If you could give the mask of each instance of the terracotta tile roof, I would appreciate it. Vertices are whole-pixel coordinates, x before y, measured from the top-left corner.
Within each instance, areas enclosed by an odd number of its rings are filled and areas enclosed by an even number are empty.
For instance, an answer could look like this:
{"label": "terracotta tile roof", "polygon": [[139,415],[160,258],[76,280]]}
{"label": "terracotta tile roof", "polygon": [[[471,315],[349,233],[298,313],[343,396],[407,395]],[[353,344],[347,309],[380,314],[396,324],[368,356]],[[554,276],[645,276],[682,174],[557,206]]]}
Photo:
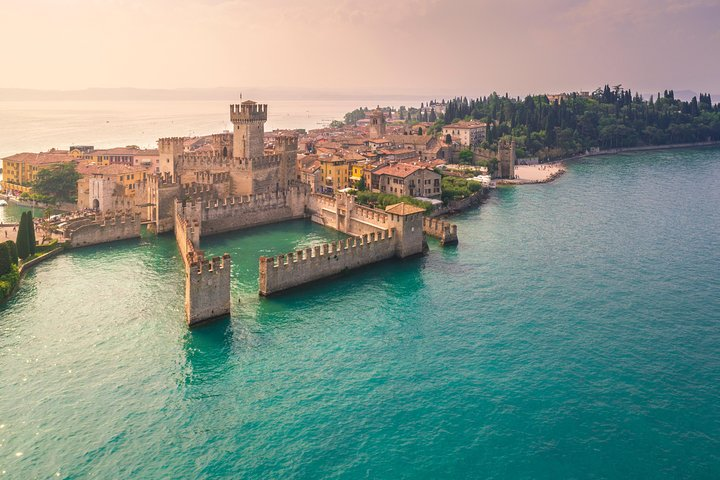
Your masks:
{"label": "terracotta tile roof", "polygon": [[386,212],[402,216],[409,215],[417,213],[424,212],[424,209],[403,202],[391,205],[390,205],[385,208]]}
{"label": "terracotta tile roof", "polygon": [[123,147],[116,147],[116,148],[96,150],[91,154],[96,155],[134,155],[132,156],[141,155],[157,155],[158,150],[148,150],[131,148]]}
{"label": "terracotta tile roof", "polygon": [[472,122],[462,121],[458,122],[442,127],[445,129],[451,128],[458,129],[470,129],[485,128],[488,124],[481,122]]}
{"label": "terracotta tile roof", "polygon": [[396,144],[405,144],[422,145],[426,145],[430,143],[435,137],[428,135],[389,135],[385,138],[387,138],[391,141]]}
{"label": "terracotta tile roof", "polygon": [[100,165],[90,162],[83,162],[78,165],[77,170],[81,175],[120,175],[138,173],[142,173],[148,170],[144,167],[124,165],[122,164]]}
{"label": "terracotta tile roof", "polygon": [[387,175],[401,178],[405,178],[415,172],[424,168],[425,167],[420,166],[401,163],[397,163],[397,164],[385,166],[373,172],[376,175]]}
{"label": "terracotta tile roof", "polygon": [[407,148],[400,148],[398,149],[383,149],[379,150],[379,152],[385,155],[395,155],[410,154],[414,154],[418,153],[415,150]]}
{"label": "terracotta tile roof", "polygon": [[71,162],[78,160],[64,152],[22,153],[16,154],[9,157],[6,157],[2,160],[12,162],[18,162],[35,166],[48,165]]}

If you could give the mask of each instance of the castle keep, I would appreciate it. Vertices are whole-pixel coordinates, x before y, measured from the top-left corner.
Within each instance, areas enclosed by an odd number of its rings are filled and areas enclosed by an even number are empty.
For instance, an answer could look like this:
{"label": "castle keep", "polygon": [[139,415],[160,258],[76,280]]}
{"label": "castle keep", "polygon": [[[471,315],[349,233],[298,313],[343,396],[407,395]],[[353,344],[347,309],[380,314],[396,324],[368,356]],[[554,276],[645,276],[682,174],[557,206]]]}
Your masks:
{"label": "castle keep", "polygon": [[[457,242],[457,228],[444,222],[424,220],[422,209],[403,203],[389,206],[384,211],[356,205],[354,196],[343,193],[329,196],[311,192],[309,186],[297,181],[296,163],[298,150],[298,137],[293,133],[276,135],[273,149],[265,150],[264,125],[267,120],[267,105],[247,101],[229,106],[233,132],[213,135],[201,152],[185,149],[185,139],[180,137],[158,139],[158,162],[156,171],[135,186],[136,212],[122,215],[116,213],[93,219],[84,216],[68,224],[65,234],[73,247],[139,236],[141,221],[147,224],[149,230],[158,233],[173,231],[185,268],[185,308],[188,325],[193,325],[230,313],[231,259],[228,254],[208,260],[200,248],[200,237],[294,219],[305,218],[347,234],[351,238],[273,257],[260,257],[259,262],[259,294],[269,295],[365,265],[393,258],[404,258],[423,253],[426,247],[425,234],[436,236],[444,243]],[[384,118],[381,111],[375,118],[377,130],[384,130]]]}

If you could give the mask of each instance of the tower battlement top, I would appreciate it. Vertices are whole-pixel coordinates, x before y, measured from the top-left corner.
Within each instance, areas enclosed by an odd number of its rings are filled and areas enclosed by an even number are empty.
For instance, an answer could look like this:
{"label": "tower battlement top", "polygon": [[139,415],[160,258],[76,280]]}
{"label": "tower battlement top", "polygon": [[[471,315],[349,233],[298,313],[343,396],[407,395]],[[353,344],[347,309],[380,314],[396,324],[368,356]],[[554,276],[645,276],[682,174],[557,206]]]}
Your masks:
{"label": "tower battlement top", "polygon": [[267,121],[267,104],[258,104],[255,102],[249,100],[239,104],[230,104],[230,110],[231,120],[234,124],[236,122],[259,121]]}

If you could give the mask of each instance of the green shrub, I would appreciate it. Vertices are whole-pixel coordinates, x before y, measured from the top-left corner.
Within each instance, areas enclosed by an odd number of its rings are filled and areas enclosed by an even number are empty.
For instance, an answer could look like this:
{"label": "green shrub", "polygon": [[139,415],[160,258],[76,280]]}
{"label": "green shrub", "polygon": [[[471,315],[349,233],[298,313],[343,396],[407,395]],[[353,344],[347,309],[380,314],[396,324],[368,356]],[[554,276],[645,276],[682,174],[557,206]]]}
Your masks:
{"label": "green shrub", "polygon": [[52,239],[48,244],[44,245],[39,245],[35,248],[38,254],[46,253],[55,249],[58,245],[58,240],[56,239]]}
{"label": "green shrub", "polygon": [[0,276],[0,299],[4,299],[8,297],[13,290],[17,284],[19,280],[19,271],[17,266],[13,265],[11,268],[10,272]]}
{"label": "green shrub", "polygon": [[441,181],[442,191],[441,199],[446,203],[455,200],[465,198],[482,189],[481,183],[467,180],[463,178],[451,176],[448,175],[443,177]]}
{"label": "green shrub", "polygon": [[402,202],[408,203],[428,211],[432,208],[432,204],[428,202],[422,201],[412,197],[404,196],[400,197],[390,194],[366,191],[359,191],[356,196],[356,201],[358,204],[371,206],[376,208],[383,209],[387,206]]}
{"label": "green shrub", "polygon": [[0,243],[0,275],[4,275],[10,272],[13,264],[12,265],[10,253],[8,250],[8,247],[6,243]]}
{"label": "green shrub", "polygon": [[7,246],[11,262],[14,266],[18,264],[18,256],[16,243],[11,240],[7,240],[9,241],[4,242]]}

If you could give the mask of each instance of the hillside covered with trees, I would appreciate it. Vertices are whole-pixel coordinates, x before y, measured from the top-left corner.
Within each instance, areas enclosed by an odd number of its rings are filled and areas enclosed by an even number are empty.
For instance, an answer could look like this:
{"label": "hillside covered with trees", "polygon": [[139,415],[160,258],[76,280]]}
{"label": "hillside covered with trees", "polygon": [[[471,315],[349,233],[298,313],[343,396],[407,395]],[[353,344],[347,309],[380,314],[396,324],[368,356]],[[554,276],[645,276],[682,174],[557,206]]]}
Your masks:
{"label": "hillside covered with trees", "polygon": [[446,102],[444,117],[437,121],[446,124],[462,119],[488,122],[487,139],[483,147],[495,149],[500,138],[509,134],[516,140],[518,156],[538,156],[542,159],[569,156],[597,146],[601,149],[709,141],[720,141],[720,104],[713,105],[710,95],[701,94],[690,101],[675,99],[672,89],[648,100],[618,86],[612,89],[607,85],[588,96],[572,93],[552,102],[544,95],[528,96],[523,99],[493,94],[489,96],[472,100],[456,98]]}

